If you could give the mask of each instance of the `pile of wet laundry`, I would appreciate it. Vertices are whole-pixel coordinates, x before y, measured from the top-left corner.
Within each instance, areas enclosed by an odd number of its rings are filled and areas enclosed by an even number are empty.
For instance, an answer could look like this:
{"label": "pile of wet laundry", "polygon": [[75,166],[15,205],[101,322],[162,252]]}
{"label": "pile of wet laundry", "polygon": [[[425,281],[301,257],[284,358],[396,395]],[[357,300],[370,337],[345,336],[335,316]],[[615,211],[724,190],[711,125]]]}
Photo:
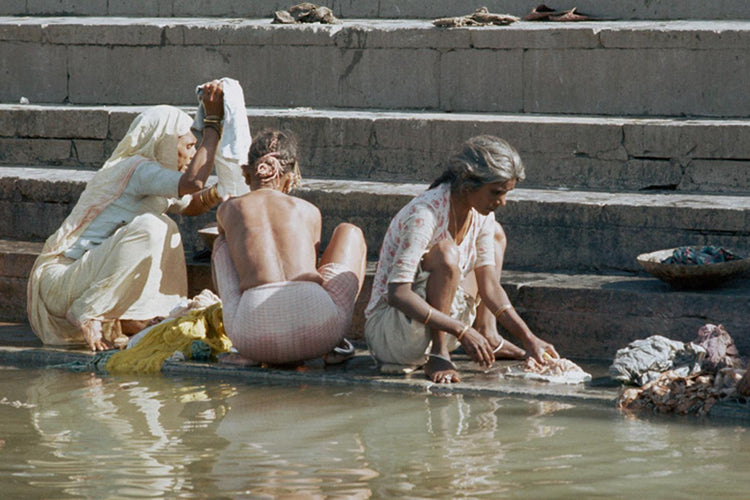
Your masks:
{"label": "pile of wet laundry", "polygon": [[637,386],[622,388],[617,400],[617,407],[625,410],[698,415],[705,415],[719,402],[729,401],[747,404],[746,398],[737,392],[736,385],[745,373],[745,360],[740,356],[733,339],[722,325],[705,324],[699,330],[696,338],[690,342],[682,342],[655,335],[632,342],[625,348],[618,350],[609,371],[611,377],[623,383]]}

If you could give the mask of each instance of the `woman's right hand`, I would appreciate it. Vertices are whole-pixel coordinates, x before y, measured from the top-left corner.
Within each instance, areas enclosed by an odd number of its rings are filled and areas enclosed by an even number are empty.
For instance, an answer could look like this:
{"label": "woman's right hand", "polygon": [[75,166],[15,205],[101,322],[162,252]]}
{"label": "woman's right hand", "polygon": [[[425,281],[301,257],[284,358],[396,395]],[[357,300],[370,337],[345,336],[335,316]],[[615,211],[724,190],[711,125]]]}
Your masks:
{"label": "woman's right hand", "polygon": [[202,96],[202,102],[206,115],[218,116],[219,118],[223,118],[224,112],[223,90],[221,82],[218,80],[214,80],[204,85]]}
{"label": "woman's right hand", "polygon": [[485,368],[489,368],[495,360],[493,350],[488,340],[476,330],[470,327],[463,336],[460,341],[461,345],[466,353],[471,357],[471,359]]}

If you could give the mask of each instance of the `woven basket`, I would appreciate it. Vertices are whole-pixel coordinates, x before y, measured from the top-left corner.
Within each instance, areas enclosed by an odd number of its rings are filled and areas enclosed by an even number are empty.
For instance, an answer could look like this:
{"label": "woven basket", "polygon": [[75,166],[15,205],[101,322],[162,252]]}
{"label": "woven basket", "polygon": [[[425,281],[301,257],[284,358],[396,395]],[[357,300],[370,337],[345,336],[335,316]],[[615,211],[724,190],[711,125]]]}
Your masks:
{"label": "woven basket", "polygon": [[[700,265],[696,264],[667,264],[660,262],[664,259],[671,256],[675,248],[640,254],[636,259],[646,271],[656,277],[678,288],[696,289],[717,287],[743,275],[750,269],[750,258],[746,258],[717,263]],[[698,249],[703,247],[694,247]]]}

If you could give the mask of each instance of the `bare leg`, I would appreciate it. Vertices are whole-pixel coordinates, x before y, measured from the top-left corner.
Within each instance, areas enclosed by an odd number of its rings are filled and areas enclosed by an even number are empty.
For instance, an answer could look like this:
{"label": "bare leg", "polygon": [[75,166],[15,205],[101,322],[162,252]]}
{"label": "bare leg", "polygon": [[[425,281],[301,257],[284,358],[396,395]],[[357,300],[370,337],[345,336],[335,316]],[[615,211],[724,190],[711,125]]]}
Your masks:
{"label": "bare leg", "polygon": [[[497,321],[492,312],[486,307],[484,303],[480,303],[477,309],[477,317],[474,324],[475,329],[487,338],[494,350],[500,343],[501,341],[497,326]],[[507,239],[501,225],[496,222],[496,229],[494,241],[495,245],[495,261],[496,279],[500,283],[504,259],[504,254],[507,244]],[[502,348],[494,354],[496,358],[522,359],[526,356],[526,351],[518,347],[505,339]],[[465,289],[477,297],[478,289],[475,276],[472,272],[463,285]]]}
{"label": "bare leg", "polygon": [[[362,288],[366,271],[366,262],[367,248],[363,233],[359,227],[348,223],[342,223],[335,228],[330,241],[320,260],[320,266],[330,263],[342,264],[356,274],[358,281],[358,295]],[[354,350],[350,343],[344,338],[331,353],[323,357],[327,364],[339,364],[354,356]]]}
{"label": "bare leg", "polygon": [[343,223],[338,225],[335,229],[328,245],[321,257],[319,265],[322,266],[329,263],[337,263],[345,266],[357,275],[360,291],[363,285],[366,269],[366,260],[367,248],[363,234],[360,228],[352,224],[347,223]]}
{"label": "bare leg", "polygon": [[[422,268],[430,273],[427,283],[426,292],[426,301],[434,308],[446,314],[450,314],[451,305],[460,281],[459,259],[458,250],[452,240],[443,240],[432,248],[425,256],[422,261]],[[424,368],[426,377],[436,383],[451,383],[460,382],[460,378],[451,361],[445,340],[447,334],[443,331],[431,330],[431,336],[432,342],[430,356]]]}
{"label": "bare leg", "polygon": [[136,334],[148,327],[157,324],[165,318],[160,317],[156,317],[151,319],[145,320],[120,320],[121,328],[123,334],[127,336],[131,336]]}

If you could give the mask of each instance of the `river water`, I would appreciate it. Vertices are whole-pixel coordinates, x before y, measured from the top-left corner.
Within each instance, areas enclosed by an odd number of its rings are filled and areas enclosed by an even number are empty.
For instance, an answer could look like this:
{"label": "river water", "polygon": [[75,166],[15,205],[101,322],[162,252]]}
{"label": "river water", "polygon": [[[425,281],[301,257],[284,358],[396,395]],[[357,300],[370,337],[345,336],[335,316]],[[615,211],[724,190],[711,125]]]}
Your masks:
{"label": "river water", "polygon": [[488,397],[381,391],[364,387],[250,384],[243,381],[169,377],[108,377],[57,370],[24,370],[0,368],[0,497],[17,499],[234,498],[524,498],[536,499],[593,498],[749,498],[750,436],[747,423],[686,417],[628,416],[606,405]]}

